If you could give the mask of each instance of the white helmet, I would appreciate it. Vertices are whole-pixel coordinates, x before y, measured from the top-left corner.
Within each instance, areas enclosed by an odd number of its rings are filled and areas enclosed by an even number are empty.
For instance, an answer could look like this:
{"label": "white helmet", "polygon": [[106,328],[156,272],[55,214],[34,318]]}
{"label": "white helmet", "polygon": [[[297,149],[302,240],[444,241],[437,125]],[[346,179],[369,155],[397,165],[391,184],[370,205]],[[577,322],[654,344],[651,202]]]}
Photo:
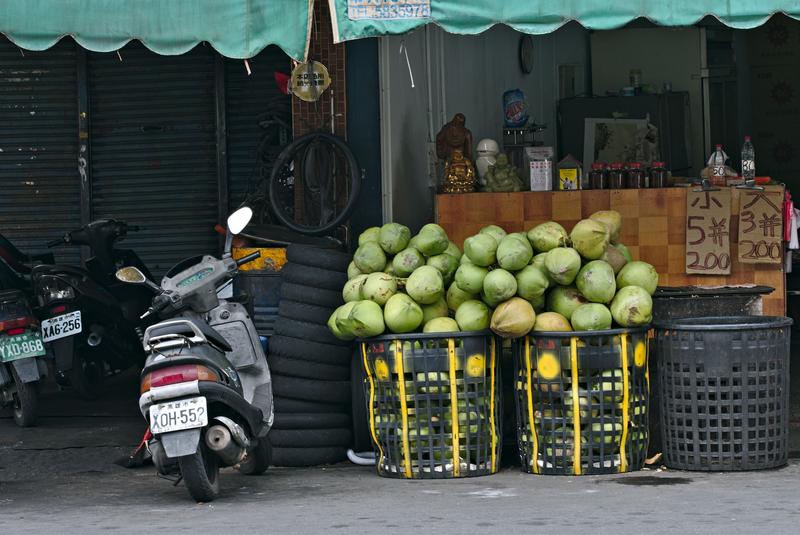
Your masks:
{"label": "white helmet", "polygon": [[497,155],[501,151],[497,142],[491,139],[486,138],[479,141],[477,145],[477,154],[484,156],[493,156]]}

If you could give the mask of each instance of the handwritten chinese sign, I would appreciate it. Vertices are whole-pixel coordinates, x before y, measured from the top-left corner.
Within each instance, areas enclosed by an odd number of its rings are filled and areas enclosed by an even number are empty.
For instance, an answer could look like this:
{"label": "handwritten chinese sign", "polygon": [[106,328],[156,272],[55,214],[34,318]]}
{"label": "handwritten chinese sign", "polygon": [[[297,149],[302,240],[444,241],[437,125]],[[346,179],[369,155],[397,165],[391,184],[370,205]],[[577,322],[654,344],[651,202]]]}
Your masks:
{"label": "handwritten chinese sign", "polygon": [[347,4],[348,8],[348,18],[352,20],[361,20],[365,19],[380,20],[414,19],[427,18],[431,17],[431,0],[348,0]]}
{"label": "handwritten chinese sign", "polygon": [[782,262],[783,216],[782,208],[783,202],[783,188],[777,188],[768,188],[763,191],[753,190],[741,190],[740,197],[738,248],[739,261],[743,263],[761,263],[778,264]]}
{"label": "handwritten chinese sign", "polygon": [[687,196],[686,268],[686,274],[731,274],[730,240],[731,194],[730,189],[723,189],[718,191],[688,191]]}

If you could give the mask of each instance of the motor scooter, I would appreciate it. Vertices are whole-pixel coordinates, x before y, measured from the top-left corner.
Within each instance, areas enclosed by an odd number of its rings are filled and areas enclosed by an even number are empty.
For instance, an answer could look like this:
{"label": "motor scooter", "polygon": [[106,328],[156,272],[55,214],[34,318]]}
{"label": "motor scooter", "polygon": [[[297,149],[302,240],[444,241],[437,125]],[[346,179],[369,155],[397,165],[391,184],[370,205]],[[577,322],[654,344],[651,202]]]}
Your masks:
{"label": "motor scooter", "polygon": [[159,287],[136,268],[126,267],[116,272],[119,280],[148,288],[156,294],[143,318],[158,315],[163,320],[146,328],[143,343],[147,356],[141,379],[140,410],[149,423],[150,437],[148,448],[159,475],[182,477],[191,497],[198,501],[211,501],[219,495],[219,466],[234,466],[244,474],[261,474],[270,466],[271,448],[266,436],[273,422],[272,389],[269,368],[255,325],[242,304],[220,298],[220,294],[234,279],[240,266],[258,258],[259,252],[234,261],[231,255],[232,236],[245,228],[253,213],[245,207],[230,215],[224,253],[221,259],[206,255],[189,258],[174,266],[164,277]]}
{"label": "motor scooter", "polygon": [[0,290],[0,407],[8,406],[12,408],[14,421],[20,428],[35,425],[38,415],[38,394],[40,382],[47,374],[47,366],[43,358],[46,352],[39,330],[39,322],[29,306],[26,295],[20,290]]}
{"label": "motor scooter", "polygon": [[70,385],[85,399],[96,399],[105,377],[144,362],[144,356],[141,347],[142,326],[139,317],[148,307],[152,296],[146,289],[121,283],[113,276],[118,268],[132,265],[150,277],[149,271],[134,251],[115,247],[118,241],[139,228],[110,218],[94,221],[79,229],[66,233],[63,237],[48,243],[51,248],[59,245],[88,246],[92,255],[81,267],[65,265],[39,265],[34,268],[31,277],[37,301],[43,339],[52,349],[55,358],[56,380],[61,385]]}

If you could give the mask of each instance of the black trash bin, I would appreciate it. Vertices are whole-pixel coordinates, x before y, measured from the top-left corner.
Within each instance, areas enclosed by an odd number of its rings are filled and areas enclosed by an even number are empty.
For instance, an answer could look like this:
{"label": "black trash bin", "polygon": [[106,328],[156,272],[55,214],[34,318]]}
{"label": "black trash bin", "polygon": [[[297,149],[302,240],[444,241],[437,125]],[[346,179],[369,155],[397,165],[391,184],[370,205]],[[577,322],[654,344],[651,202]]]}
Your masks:
{"label": "black trash bin", "polygon": [[786,465],[788,453],[790,328],[792,320],[784,317],[736,316],[680,319],[655,324],[655,346],[660,406],[664,461],[668,467],[677,469],[711,471],[766,469]]}

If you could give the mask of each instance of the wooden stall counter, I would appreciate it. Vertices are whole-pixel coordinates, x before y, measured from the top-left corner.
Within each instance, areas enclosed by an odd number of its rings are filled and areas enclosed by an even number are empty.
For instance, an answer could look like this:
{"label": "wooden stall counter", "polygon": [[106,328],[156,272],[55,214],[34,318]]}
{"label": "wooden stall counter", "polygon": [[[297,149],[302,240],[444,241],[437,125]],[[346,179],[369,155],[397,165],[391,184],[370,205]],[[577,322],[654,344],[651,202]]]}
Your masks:
{"label": "wooden stall counter", "polygon": [[623,220],[620,239],[629,249],[634,258],[651,263],[660,274],[659,286],[712,286],[763,285],[775,288],[774,292],[763,297],[763,311],[764,315],[784,315],[786,309],[784,264],[745,264],[738,261],[739,190],[731,188],[730,254],[731,260],[731,275],[686,275],[686,244],[687,188],[664,188],[658,189],[603,190],[501,193],[445,194],[436,197],[436,219],[456,244],[463,245],[464,239],[476,233],[485,225],[496,224],[510,232],[526,231],[540,223],[551,220],[559,222],[569,231],[575,223],[596,211],[613,209],[620,213]]}

